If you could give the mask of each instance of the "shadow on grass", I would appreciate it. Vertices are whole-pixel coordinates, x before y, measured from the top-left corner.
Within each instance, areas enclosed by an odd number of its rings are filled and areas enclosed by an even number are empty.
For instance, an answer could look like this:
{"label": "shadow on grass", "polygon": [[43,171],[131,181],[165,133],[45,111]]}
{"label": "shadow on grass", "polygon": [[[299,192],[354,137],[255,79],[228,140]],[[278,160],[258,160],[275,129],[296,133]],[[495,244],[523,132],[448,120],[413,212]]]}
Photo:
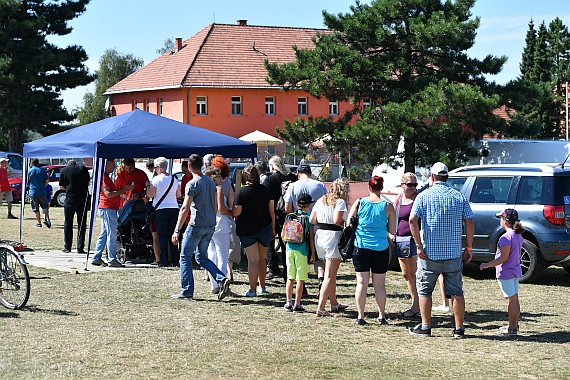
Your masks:
{"label": "shadow on grass", "polygon": [[[570,287],[570,275],[561,267],[552,266],[544,270],[542,276],[533,284],[548,286],[561,286]],[[474,280],[486,280],[495,279],[495,269],[492,268],[481,271],[478,264],[466,264],[463,270],[463,274]]]}
{"label": "shadow on grass", "polygon": [[0,318],[20,318],[20,314],[18,312],[5,309],[9,311],[4,311],[0,310]]}
{"label": "shadow on grass", "polygon": [[30,305],[25,307],[21,310],[29,311],[35,313],[40,313],[52,315],[67,316],[79,316],[80,314],[76,312],[73,312],[64,310],[44,309],[38,306],[34,305]]}

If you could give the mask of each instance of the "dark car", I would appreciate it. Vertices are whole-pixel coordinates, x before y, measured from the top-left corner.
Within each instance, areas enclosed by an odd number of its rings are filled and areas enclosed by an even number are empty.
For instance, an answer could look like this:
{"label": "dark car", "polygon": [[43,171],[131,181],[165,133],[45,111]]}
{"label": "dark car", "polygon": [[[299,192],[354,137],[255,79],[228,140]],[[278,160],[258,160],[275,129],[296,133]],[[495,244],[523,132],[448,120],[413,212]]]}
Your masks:
{"label": "dark car", "polygon": [[513,208],[517,210],[524,229],[521,262],[523,273],[522,282],[532,282],[537,280],[545,268],[551,265],[560,265],[570,274],[570,168],[559,164],[505,164],[501,165],[482,165],[462,167],[450,172],[448,182],[450,186],[462,192],[470,202],[474,216],[473,262],[477,263],[491,261],[494,257],[497,247],[498,240],[504,232],[495,214],[506,208]]}

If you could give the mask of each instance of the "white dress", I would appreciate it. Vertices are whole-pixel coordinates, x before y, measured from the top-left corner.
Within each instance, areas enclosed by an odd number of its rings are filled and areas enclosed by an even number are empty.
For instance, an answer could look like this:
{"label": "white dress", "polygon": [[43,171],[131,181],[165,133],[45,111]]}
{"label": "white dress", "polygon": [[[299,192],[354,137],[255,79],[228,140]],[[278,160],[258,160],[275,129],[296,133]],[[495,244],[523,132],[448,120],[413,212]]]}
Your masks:
{"label": "white dress", "polygon": [[[317,253],[319,259],[340,259],[341,257],[338,247],[338,242],[342,231],[336,231],[320,229],[317,229],[315,233],[315,245]],[[343,212],[343,219],[347,218],[347,212],[346,202],[342,199],[337,199],[337,200],[334,206],[328,206],[323,203],[323,197],[316,202],[313,209],[316,213],[318,223],[334,224],[334,216],[336,212],[341,211]]]}

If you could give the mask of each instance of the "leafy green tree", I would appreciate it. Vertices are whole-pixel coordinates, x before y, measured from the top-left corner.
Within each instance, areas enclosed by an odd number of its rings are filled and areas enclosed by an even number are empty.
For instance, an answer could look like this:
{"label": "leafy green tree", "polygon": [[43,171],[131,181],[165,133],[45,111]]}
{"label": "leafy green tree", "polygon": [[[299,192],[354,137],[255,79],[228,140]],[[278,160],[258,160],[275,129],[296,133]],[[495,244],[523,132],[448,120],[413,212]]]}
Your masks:
{"label": "leafy green tree", "polygon": [[521,62],[519,66],[521,74],[520,78],[525,81],[530,81],[530,73],[534,65],[534,54],[536,45],[537,35],[536,31],[534,28],[534,23],[532,18],[529,23],[529,28],[526,35],[525,42],[525,48],[524,46]]}
{"label": "leafy green tree", "polygon": [[69,34],[72,30],[67,23],[84,12],[89,0],[64,0],[60,1],[26,0],[1,0],[0,5],[0,131],[8,136],[8,149],[21,152],[26,130],[35,131],[45,135],[57,128],[59,123],[74,119],[64,107],[60,95],[62,90],[88,84],[93,81],[84,63],[88,59],[84,49],[77,45],[61,48],[47,41],[47,36],[61,36]]}
{"label": "leafy green tree", "polygon": [[142,67],[144,63],[143,59],[135,57],[131,54],[123,54],[118,52],[114,49],[107,49],[99,61],[99,69],[95,72],[96,78],[94,94],[87,90],[83,98],[83,106],[75,110],[80,125],[91,123],[109,117],[109,112],[104,108],[107,98],[104,94],[106,90]]}
{"label": "leafy green tree", "polygon": [[164,41],[164,46],[156,50],[156,53],[161,55],[173,49],[175,45],[175,42],[173,38],[171,36]]}
{"label": "leafy green tree", "polygon": [[[416,165],[427,165],[439,160],[455,165],[474,153],[467,143],[492,130],[502,130],[505,124],[492,114],[492,110],[498,105],[499,97],[493,94],[495,87],[486,81],[484,74],[496,74],[501,70],[506,58],[489,56],[481,60],[468,57],[465,52],[474,44],[479,18],[470,18],[474,0],[441,1],[437,0],[375,0],[368,5],[358,2],[350,7],[351,13],[334,15],[324,11],[324,22],[330,31],[319,33],[314,39],[314,49],[302,49],[295,47],[296,62],[281,64],[266,62],[269,83],[282,86],[285,90],[302,89],[319,98],[325,97],[332,101],[350,101],[355,106],[337,121],[323,117],[286,123],[283,130],[277,129],[278,135],[298,147],[327,133],[331,138],[324,142],[330,150],[347,150],[358,147],[353,156],[372,163],[387,162],[396,167],[404,164],[406,171],[414,171]],[[404,141],[404,153],[397,149],[402,137]],[[362,106],[370,101],[371,107]]]}

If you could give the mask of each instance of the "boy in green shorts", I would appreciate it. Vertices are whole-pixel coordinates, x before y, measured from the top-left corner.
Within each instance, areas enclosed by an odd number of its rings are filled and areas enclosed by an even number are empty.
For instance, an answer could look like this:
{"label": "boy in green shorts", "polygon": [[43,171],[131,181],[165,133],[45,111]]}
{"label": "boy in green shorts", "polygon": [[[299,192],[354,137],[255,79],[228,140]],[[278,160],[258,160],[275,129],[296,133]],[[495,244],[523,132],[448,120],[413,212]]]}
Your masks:
{"label": "boy in green shorts", "polygon": [[[309,194],[302,194],[297,201],[298,209],[297,214],[305,216],[305,229],[303,233],[306,238],[300,243],[296,243],[286,242],[286,263],[287,273],[286,294],[286,302],[283,308],[287,311],[302,313],[306,311],[301,304],[301,300],[304,287],[304,283],[308,278],[308,264],[307,259],[310,247],[311,255],[311,263],[315,262],[315,253],[313,224],[309,224],[309,216],[308,211],[313,200]],[[293,288],[295,280],[297,280],[295,302],[293,305]]]}

